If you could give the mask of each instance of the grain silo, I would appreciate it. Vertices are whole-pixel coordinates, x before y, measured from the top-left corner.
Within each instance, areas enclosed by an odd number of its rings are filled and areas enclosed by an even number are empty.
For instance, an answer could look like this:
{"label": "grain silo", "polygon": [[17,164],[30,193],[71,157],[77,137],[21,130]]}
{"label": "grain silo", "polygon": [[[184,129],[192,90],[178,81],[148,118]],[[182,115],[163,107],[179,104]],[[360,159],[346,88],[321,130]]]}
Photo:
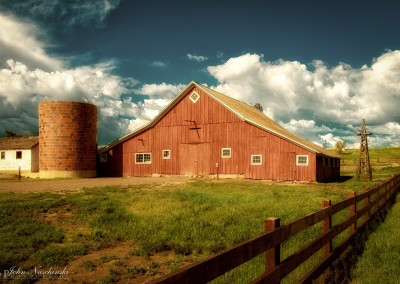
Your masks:
{"label": "grain silo", "polygon": [[86,103],[63,101],[48,101],[39,103],[39,169],[41,178],[64,177],[96,177],[96,172],[97,131],[97,110],[96,106]]}

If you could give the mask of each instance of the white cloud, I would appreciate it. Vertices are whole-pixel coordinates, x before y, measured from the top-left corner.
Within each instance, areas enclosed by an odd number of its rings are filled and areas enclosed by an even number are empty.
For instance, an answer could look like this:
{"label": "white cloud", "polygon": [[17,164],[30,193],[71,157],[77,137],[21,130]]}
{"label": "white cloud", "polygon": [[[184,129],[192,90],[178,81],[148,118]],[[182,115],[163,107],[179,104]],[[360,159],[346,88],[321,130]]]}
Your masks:
{"label": "white cloud", "polygon": [[153,61],[150,65],[154,67],[164,68],[168,65],[167,64],[161,61]]}
{"label": "white cloud", "polygon": [[135,90],[135,93],[145,95],[147,95],[151,97],[155,96],[156,97],[160,97],[169,98],[171,99],[178,95],[186,86],[187,85],[181,84],[174,85],[172,84],[167,84],[163,82],[164,83],[158,84],[145,84],[139,89]]}
{"label": "white cloud", "polygon": [[202,56],[198,56],[190,54],[187,54],[187,58],[190,60],[195,60],[193,61],[201,62],[209,59],[207,58],[209,57]]}
{"label": "white cloud", "polygon": [[50,56],[46,53],[45,49],[51,46],[50,45],[46,38],[45,34],[32,22],[15,17],[11,15],[7,15],[0,12],[0,64],[9,59],[22,62],[31,68],[38,68],[49,71],[61,68],[63,64],[62,60]]}
{"label": "white cloud", "polygon": [[[268,109],[268,114],[290,131],[301,133],[303,137],[329,144],[327,132],[338,131],[338,129],[331,129],[323,125],[316,124],[312,127],[305,127],[308,122],[311,126],[312,121],[323,121],[334,124],[343,129],[342,133],[350,134],[361,122],[362,118],[366,118],[367,122],[374,125],[384,125],[389,121],[395,122],[400,120],[400,80],[400,51],[389,51],[373,60],[371,67],[364,66],[360,69],[356,69],[345,63],[341,63],[337,66],[329,68],[322,61],[314,60],[313,65],[313,71],[308,70],[307,66],[296,61],[289,61],[279,60],[275,62],[264,62],[263,55],[253,54],[245,54],[239,57],[231,58],[221,65],[207,67],[208,72],[218,80],[218,84],[212,88],[249,104],[261,103],[264,109]],[[383,130],[389,133],[397,131],[396,125],[390,125]],[[315,137],[316,130],[323,133],[322,137]],[[306,114],[314,120],[303,120]]]}
{"label": "white cloud", "polygon": [[46,34],[33,23],[0,12],[0,52],[0,92],[0,134],[9,129],[16,132],[24,132],[33,134],[37,128],[38,103],[47,100],[65,100],[89,102],[98,106],[99,126],[99,133],[105,133],[99,136],[105,140],[120,137],[121,132],[125,131],[126,126],[120,116],[136,118],[141,116],[144,111],[135,103],[128,99],[120,100],[122,94],[131,94],[137,81],[131,78],[124,78],[112,74],[118,62],[110,60],[98,64],[68,68],[69,62],[47,54],[46,49],[50,46]]}
{"label": "white cloud", "polygon": [[332,147],[334,146],[336,142],[342,141],[344,140],[339,137],[335,136],[331,133],[329,133],[325,135],[319,135],[319,136],[323,143],[322,144],[326,147]]}

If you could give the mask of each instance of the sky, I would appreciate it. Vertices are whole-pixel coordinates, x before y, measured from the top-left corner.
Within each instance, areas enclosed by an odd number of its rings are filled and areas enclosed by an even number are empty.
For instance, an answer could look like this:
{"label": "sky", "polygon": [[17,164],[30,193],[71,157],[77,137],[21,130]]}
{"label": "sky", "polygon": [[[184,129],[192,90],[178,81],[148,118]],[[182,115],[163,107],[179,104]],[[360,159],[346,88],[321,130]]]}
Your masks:
{"label": "sky", "polygon": [[330,148],[338,141],[345,141],[349,147],[359,147],[359,138],[354,134],[361,129],[361,119],[366,118],[367,131],[373,133],[368,138],[370,148],[400,146],[400,1],[194,1],[70,0],[0,0],[0,137],[5,136],[5,130],[33,134],[38,131],[38,103],[42,101],[61,100],[88,102],[98,106],[98,145],[105,145],[133,131],[151,120],[193,80],[250,105],[261,103],[265,114],[290,131],[319,145]]}

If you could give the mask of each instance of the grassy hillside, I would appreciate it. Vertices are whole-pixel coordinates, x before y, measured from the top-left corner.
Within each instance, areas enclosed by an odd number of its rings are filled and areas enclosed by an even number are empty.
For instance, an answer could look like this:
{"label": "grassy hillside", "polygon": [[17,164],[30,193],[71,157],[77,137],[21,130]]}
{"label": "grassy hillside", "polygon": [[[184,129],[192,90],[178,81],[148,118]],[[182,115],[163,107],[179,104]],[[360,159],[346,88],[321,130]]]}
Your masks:
{"label": "grassy hillside", "polygon": [[[375,159],[379,158],[386,159],[390,158],[395,159],[400,159],[400,147],[392,147],[388,148],[384,148],[370,149],[369,150],[370,159]],[[341,154],[342,159],[347,160],[358,159],[359,157],[359,149],[346,149],[342,155]]]}

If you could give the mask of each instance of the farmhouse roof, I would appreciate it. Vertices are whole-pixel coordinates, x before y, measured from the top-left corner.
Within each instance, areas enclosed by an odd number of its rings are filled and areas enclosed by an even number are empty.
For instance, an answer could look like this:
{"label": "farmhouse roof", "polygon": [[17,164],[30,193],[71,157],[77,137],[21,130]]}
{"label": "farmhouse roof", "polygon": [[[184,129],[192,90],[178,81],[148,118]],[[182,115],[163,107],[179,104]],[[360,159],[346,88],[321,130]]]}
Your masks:
{"label": "farmhouse roof", "polygon": [[339,158],[339,156],[309,141],[299,137],[291,133],[254,107],[241,102],[202,85],[192,81],[173,101],[150,122],[144,126],[129,134],[113,142],[103,149],[99,150],[99,154],[103,153],[110,149],[152,127],[178,103],[192,88],[196,86],[212,98],[227,108],[243,120],[266,131],[274,134],[312,152],[325,156]]}
{"label": "farmhouse roof", "polygon": [[32,136],[30,137],[10,137],[0,138],[0,150],[9,150],[26,149],[30,149],[34,146],[39,143],[39,137],[37,136]]}

